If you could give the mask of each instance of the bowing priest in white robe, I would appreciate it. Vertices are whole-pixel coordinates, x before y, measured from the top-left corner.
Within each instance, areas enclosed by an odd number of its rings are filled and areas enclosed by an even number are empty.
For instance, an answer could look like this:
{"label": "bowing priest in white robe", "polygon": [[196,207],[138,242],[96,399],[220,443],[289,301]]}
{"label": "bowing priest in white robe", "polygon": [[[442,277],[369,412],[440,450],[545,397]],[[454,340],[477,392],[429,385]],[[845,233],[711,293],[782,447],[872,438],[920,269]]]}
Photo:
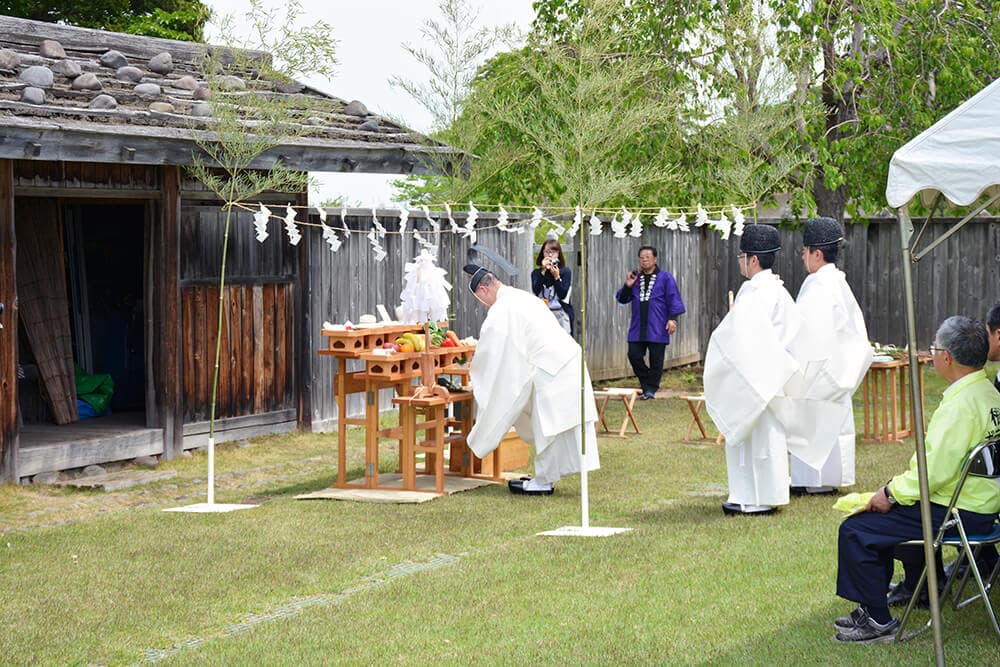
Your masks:
{"label": "bowing priest in white robe", "polygon": [[798,371],[798,363],[791,353],[792,343],[801,326],[798,310],[780,278],[771,271],[780,242],[777,230],[763,223],[746,226],[740,240],[739,269],[747,281],[740,287],[732,308],[710,337],[705,361],[704,382],[707,411],[726,439],[726,450],[729,496],[722,508],[727,514],[767,515],[789,502],[789,467],[784,426],[772,409],[775,400],[783,397],[785,384]]}
{"label": "bowing priest in white robe", "polygon": [[845,276],[835,265],[843,236],[840,224],[831,217],[807,219],[803,236],[802,260],[808,274],[799,291],[796,302],[803,319],[803,328],[795,343],[794,353],[800,365],[800,374],[786,390],[799,396],[791,402],[796,418],[787,420],[792,493],[797,495],[835,493],[837,487],[854,485],[855,481],[855,426],[852,399],[871,363],[872,353],[864,318]]}
{"label": "bowing priest in white robe", "polygon": [[[472,264],[463,269],[472,276],[470,286],[477,299],[489,309],[482,327],[470,370],[470,378],[476,404],[476,422],[468,437],[469,447],[481,458],[495,450],[512,425],[521,438],[535,447],[534,478],[509,481],[510,492],[531,495],[545,495],[553,493],[553,484],[565,475],[579,473],[584,465],[588,471],[600,468],[595,427],[597,415],[589,373],[581,374],[581,348],[562,327],[542,301],[530,293],[505,285],[485,268]],[[581,425],[581,399],[584,407],[582,430]],[[586,443],[585,454],[581,456],[583,437]]]}

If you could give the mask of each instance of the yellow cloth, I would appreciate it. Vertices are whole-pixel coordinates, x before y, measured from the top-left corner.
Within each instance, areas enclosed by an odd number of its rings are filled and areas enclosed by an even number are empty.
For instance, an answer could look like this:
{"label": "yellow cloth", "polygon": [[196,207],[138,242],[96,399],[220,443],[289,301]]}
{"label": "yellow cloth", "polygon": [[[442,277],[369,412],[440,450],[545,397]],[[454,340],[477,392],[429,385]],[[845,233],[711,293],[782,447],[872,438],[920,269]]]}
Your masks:
{"label": "yellow cloth", "polygon": [[848,516],[852,516],[863,511],[871,499],[875,494],[872,492],[858,493],[860,492],[853,492],[840,497],[834,504],[833,508],[847,513]]}

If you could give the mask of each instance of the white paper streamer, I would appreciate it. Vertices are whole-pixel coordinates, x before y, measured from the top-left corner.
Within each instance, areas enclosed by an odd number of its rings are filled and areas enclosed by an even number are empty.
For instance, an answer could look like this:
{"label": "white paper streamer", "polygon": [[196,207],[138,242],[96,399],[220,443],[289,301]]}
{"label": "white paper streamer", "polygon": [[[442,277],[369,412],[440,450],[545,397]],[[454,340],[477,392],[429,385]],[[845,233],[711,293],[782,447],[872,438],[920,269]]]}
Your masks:
{"label": "white paper streamer", "polygon": [[380,239],[386,237],[386,230],[379,220],[377,216],[377,212],[375,207],[372,207],[371,211],[372,217],[372,223]]}
{"label": "white paper streamer", "polygon": [[258,211],[254,213],[254,223],[256,234],[256,238],[258,242],[262,242],[267,239],[269,235],[267,229],[268,223],[271,216],[271,211],[261,203]]}
{"label": "white paper streamer", "polygon": [[572,225],[570,227],[568,236],[572,238],[576,236],[582,224],[583,218],[581,208],[578,204],[575,209],[575,212]]}
{"label": "white paper streamer", "polygon": [[720,218],[711,222],[716,230],[720,232],[722,240],[728,240],[732,229],[732,224],[724,212],[720,212]]}
{"label": "white paper streamer", "polygon": [[334,228],[327,225],[321,222],[323,238],[328,244],[332,252],[337,252],[342,244],[342,240],[338,237]]}
{"label": "white paper streamer", "polygon": [[343,227],[343,231],[345,238],[350,236],[351,232],[346,219],[347,212],[346,211],[346,207],[342,206],[340,210],[340,215],[342,222]]}
{"label": "white paper streamer", "polygon": [[318,205],[316,205],[315,208],[319,216],[321,224],[326,224],[327,218],[327,213],[325,209]]}
{"label": "white paper streamer", "polygon": [[602,220],[598,216],[595,209],[592,213],[590,217],[590,235],[596,236],[601,234],[603,229]]}
{"label": "white paper streamer", "polygon": [[498,207],[498,215],[497,228],[508,233],[515,231],[508,227],[509,221],[509,215],[505,208],[502,205]]}
{"label": "white paper streamer", "polygon": [[676,221],[677,228],[681,231],[685,232],[689,231],[689,224],[687,221],[687,215],[683,212]]}
{"label": "white paper streamer", "polygon": [[478,211],[471,201],[469,203],[469,209],[463,234],[464,237],[469,239],[472,244],[476,243],[477,234],[475,230],[475,225],[478,218]]}
{"label": "white paper streamer", "polygon": [[529,226],[532,230],[536,229],[542,221],[544,215],[541,209],[536,206],[533,211]]}
{"label": "white paper streamer", "polygon": [[409,215],[409,211],[405,208],[401,208],[399,216],[399,231],[401,235],[405,234]]}
{"label": "white paper streamer", "polygon": [[286,215],[284,219],[286,229],[289,239],[289,243],[295,247],[301,240],[301,234],[298,229],[295,221],[296,213],[295,209],[290,206],[292,205],[286,205]]}
{"label": "white paper streamer", "polygon": [[617,213],[616,213],[610,222],[611,229],[615,238],[626,238],[626,224],[619,220]]}
{"label": "white paper streamer", "polygon": [[[657,227],[662,228],[669,225],[670,219],[670,215],[666,209],[661,207],[658,212],[653,221],[653,224]],[[674,225],[673,229],[676,229],[676,225]]]}
{"label": "white paper streamer", "polygon": [[738,208],[734,205],[731,208],[733,216],[733,235],[737,236],[741,236],[743,232],[745,224],[745,218],[742,209]]}
{"label": "white paper streamer", "polygon": [[631,224],[630,237],[637,238],[641,237],[642,230],[641,213],[637,213],[633,219]]}
{"label": "white paper streamer", "polygon": [[459,227],[454,219],[452,211],[450,205],[446,202],[443,203],[446,213],[447,218],[452,232],[456,234],[459,230]]}
{"label": "white paper streamer", "polygon": [[372,248],[374,258],[378,262],[383,261],[387,255],[387,254],[380,242],[379,242],[376,229],[372,228],[366,235]]}
{"label": "white paper streamer", "polygon": [[697,209],[695,227],[701,227],[709,223],[709,220],[707,212],[699,202]]}

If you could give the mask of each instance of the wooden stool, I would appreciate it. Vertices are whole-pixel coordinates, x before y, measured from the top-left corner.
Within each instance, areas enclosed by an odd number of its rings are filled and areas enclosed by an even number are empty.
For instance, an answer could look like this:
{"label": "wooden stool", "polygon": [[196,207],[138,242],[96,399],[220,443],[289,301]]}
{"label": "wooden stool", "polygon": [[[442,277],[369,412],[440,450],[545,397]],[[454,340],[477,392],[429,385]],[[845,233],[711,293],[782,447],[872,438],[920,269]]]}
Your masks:
{"label": "wooden stool", "polygon": [[640,390],[629,388],[609,388],[593,392],[597,404],[599,421],[605,433],[611,433],[606,421],[605,414],[608,402],[612,398],[620,399],[624,405],[626,413],[616,437],[625,438],[625,432],[630,420],[636,434],[642,434],[633,413],[633,407]]}
{"label": "wooden stool", "polygon": [[[687,429],[683,442],[687,443],[691,442],[690,436],[693,428],[697,426],[701,434],[699,441],[711,441],[712,439],[708,435],[700,416],[700,412],[706,400],[703,394],[698,396],[681,396],[686,402],[692,415],[692,419]],[[715,439],[715,444],[721,444],[723,440],[721,432]]]}

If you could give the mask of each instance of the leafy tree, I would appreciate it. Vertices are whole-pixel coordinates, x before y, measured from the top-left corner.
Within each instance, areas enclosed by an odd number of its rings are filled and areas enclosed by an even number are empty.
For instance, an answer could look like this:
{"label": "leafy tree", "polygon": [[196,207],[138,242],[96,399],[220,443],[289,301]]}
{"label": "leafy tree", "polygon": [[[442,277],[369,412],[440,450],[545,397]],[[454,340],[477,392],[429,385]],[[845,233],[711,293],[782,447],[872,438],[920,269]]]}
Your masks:
{"label": "leafy tree", "polygon": [[199,0],[90,0],[83,2],[72,0],[0,0],[0,14],[48,22],[60,23],[124,33],[200,42],[204,41],[204,28],[211,15],[210,9]]}
{"label": "leafy tree", "polygon": [[1000,18],[993,0],[971,0],[966,2],[873,0],[866,2],[831,0],[803,3],[798,0],[770,0],[780,37],[794,36],[794,46],[785,52],[785,60],[798,74],[792,101],[805,107],[811,100],[821,104],[824,114],[817,119],[799,117],[796,133],[815,166],[801,181],[802,204],[829,216],[842,217],[845,211],[855,215],[874,212],[884,207],[884,185],[892,152],[995,78],[996,64],[1000,59]]}

